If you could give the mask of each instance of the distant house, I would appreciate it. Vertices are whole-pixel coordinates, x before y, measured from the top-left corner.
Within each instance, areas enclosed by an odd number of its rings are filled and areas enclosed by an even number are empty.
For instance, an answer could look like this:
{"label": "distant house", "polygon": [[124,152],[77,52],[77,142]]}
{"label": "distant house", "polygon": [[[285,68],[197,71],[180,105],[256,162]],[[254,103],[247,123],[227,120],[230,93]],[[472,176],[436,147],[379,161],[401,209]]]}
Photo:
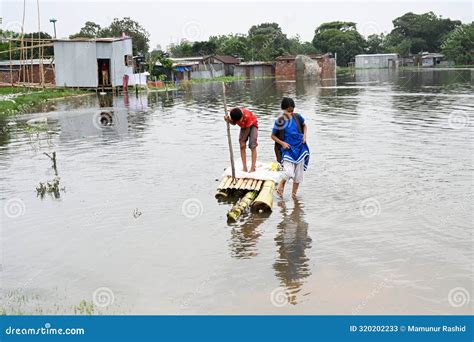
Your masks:
{"label": "distant house", "polygon": [[426,53],[421,56],[421,63],[422,67],[432,67],[443,66],[447,66],[449,65],[448,61],[445,60],[445,56],[443,54],[437,53]]}
{"label": "distant house", "polygon": [[123,86],[123,80],[125,75],[133,75],[133,69],[132,39],[128,37],[123,37],[119,38],[109,38],[87,39],[80,38],[71,40],[63,39],[54,40],[55,69],[56,73],[56,86],[96,88],[103,85],[107,87],[118,87]]}
{"label": "distant house", "polygon": [[358,68],[398,68],[399,64],[399,58],[398,54],[394,53],[387,54],[363,54],[355,56],[355,67]]}
{"label": "distant house", "polygon": [[[281,78],[293,80],[296,79],[296,73],[297,75],[295,60],[297,55],[284,55],[276,58],[275,75],[277,78]],[[335,59],[327,54],[323,55],[310,55],[306,56],[317,62],[321,70],[321,78],[325,79],[334,77],[335,73],[336,64]]]}
{"label": "distant house", "polygon": [[[34,59],[32,60],[11,60],[0,61],[0,83],[10,84],[23,83],[32,83],[41,84],[43,80],[45,84],[55,84],[54,63],[54,59]],[[43,78],[41,75],[43,72]]]}
{"label": "distant house", "polygon": [[275,65],[273,62],[259,61],[254,61],[250,62],[244,62],[239,64],[235,66],[234,71],[234,76],[241,77],[251,78],[262,77],[271,77],[275,76]]}
{"label": "distant house", "polygon": [[214,55],[216,56],[211,56],[210,58],[213,64],[222,64],[224,67],[224,72],[225,76],[233,76],[234,74],[234,70],[236,65],[240,63],[240,59],[237,58],[233,56],[227,55]]}

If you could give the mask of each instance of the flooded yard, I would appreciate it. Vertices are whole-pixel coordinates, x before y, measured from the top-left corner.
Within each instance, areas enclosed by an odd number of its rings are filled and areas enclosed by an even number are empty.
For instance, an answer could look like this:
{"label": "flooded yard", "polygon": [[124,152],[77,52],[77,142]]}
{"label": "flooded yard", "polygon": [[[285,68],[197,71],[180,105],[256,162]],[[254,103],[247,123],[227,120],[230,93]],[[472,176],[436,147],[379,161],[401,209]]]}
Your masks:
{"label": "flooded yard", "polygon": [[[1,287],[1,308],[5,313],[203,314],[469,314],[473,308],[458,301],[472,295],[473,225],[473,146],[474,101],[471,70],[436,70],[406,71],[368,70],[346,75],[320,85],[263,79],[228,83],[227,103],[250,108],[259,118],[259,161],[274,160],[270,133],[283,96],[293,97],[307,124],[312,159],[296,201],[287,193],[282,201],[276,198],[269,218],[247,215],[236,224],[226,224],[226,213],[230,205],[216,202],[214,195],[223,171],[229,162],[220,83],[195,84],[176,92],[107,97],[92,95],[48,105],[49,112],[0,118]],[[51,161],[44,153],[56,152],[61,191],[59,199],[47,194],[43,199],[37,197],[35,187],[56,177]],[[39,127],[27,125],[27,120],[47,118]],[[238,130],[233,128],[234,153],[238,155],[237,144]],[[101,111],[114,112],[110,118],[100,117]]]}

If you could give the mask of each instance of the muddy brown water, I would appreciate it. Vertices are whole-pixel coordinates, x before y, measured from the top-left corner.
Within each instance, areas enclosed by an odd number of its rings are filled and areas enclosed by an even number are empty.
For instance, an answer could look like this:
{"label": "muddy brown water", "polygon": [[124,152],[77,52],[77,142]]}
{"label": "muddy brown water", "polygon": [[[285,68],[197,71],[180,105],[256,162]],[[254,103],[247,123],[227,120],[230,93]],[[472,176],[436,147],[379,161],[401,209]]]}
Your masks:
{"label": "muddy brown water", "polygon": [[[229,204],[218,203],[213,196],[222,172],[229,162],[220,83],[195,84],[182,91],[159,94],[79,98],[50,105],[47,113],[35,113],[0,119],[1,281],[2,311],[9,313],[87,313],[86,306],[94,304],[93,313],[170,314],[466,314],[472,312],[473,208],[473,99],[470,70],[376,71],[340,76],[337,82],[325,81],[323,86],[301,82],[278,82],[272,79],[233,82],[228,85],[228,103],[248,107],[260,117],[259,160],[273,160],[273,145],[269,135],[282,96],[292,96],[308,125],[308,142],[313,156],[296,202],[286,192],[284,200],[275,199],[272,215],[266,218],[246,215],[242,221],[228,226],[225,220]],[[36,197],[35,185],[55,178],[50,160],[42,153],[57,152],[57,167],[62,190],[60,199]],[[27,127],[27,119],[47,117],[47,125],[41,129]],[[100,111],[114,112],[110,126],[107,117],[100,122]],[[235,144],[238,129],[232,129]]]}

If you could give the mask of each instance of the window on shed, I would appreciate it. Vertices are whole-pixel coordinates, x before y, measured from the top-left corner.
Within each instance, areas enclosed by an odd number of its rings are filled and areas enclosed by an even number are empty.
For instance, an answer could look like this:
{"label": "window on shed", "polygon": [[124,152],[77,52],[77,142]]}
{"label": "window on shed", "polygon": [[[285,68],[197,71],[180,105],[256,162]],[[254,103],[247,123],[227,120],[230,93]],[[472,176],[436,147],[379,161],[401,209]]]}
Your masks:
{"label": "window on shed", "polygon": [[125,66],[132,67],[133,65],[133,56],[131,55],[126,55],[125,54],[124,59]]}

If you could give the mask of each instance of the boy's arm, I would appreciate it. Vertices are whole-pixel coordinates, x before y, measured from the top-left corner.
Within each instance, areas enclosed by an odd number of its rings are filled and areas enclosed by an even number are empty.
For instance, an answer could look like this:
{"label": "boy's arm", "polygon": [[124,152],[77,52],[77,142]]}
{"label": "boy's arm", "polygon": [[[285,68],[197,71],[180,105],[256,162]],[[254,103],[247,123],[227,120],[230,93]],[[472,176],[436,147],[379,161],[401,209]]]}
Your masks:
{"label": "boy's arm", "polygon": [[307,127],[306,123],[303,123],[303,142],[305,145],[307,138]]}
{"label": "boy's arm", "polygon": [[236,125],[236,123],[231,119],[230,119],[228,115],[225,115],[224,118],[224,120],[232,125]]}

